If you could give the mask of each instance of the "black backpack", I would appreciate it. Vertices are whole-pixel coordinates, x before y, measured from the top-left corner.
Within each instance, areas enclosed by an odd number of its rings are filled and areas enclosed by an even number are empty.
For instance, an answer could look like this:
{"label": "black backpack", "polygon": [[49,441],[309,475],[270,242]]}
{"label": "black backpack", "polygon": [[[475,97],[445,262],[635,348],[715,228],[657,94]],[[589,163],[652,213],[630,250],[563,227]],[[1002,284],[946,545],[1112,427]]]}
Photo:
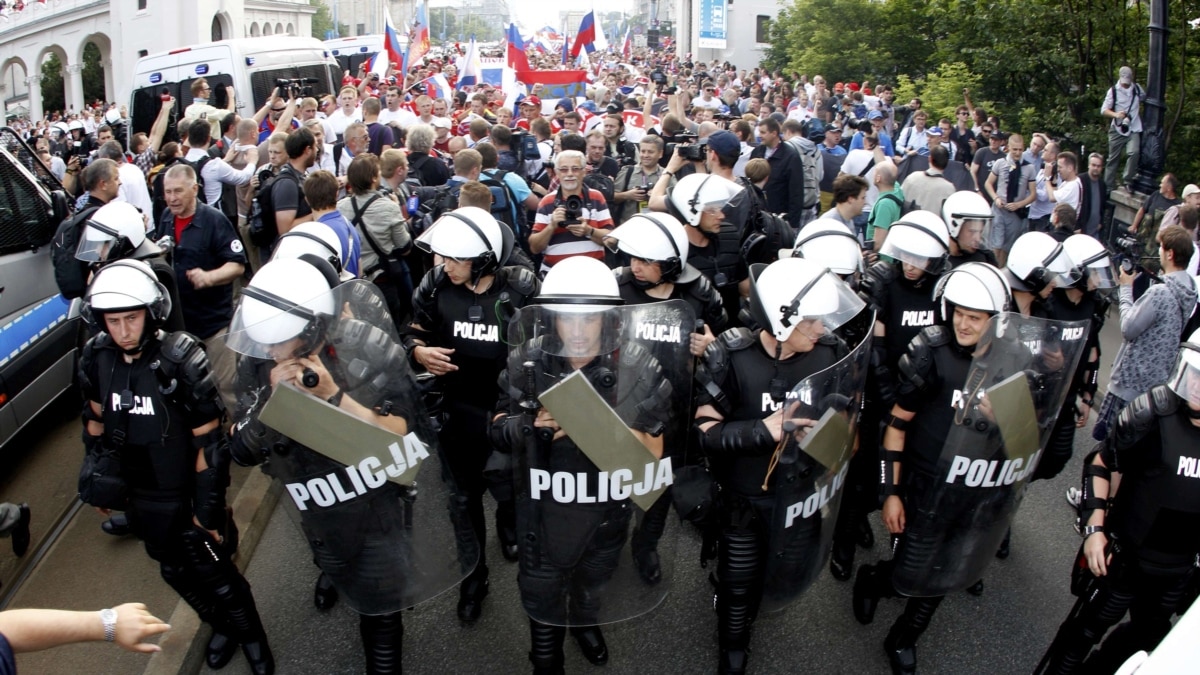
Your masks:
{"label": "black backpack", "polygon": [[203,178],[202,171],[206,164],[214,158],[210,155],[207,155],[195,163],[180,157],[178,161],[191,166],[195,172],[198,189],[197,197],[201,203],[208,204],[205,191],[205,183]]}
{"label": "black backpack", "polygon": [[295,181],[299,189],[299,179],[290,171],[285,169],[261,182],[257,193],[252,201],[250,214],[248,220],[248,229],[251,242],[261,248],[267,248],[275,241],[279,234],[275,216],[272,193],[275,185],[278,181],[284,179]]}
{"label": "black backpack", "polygon": [[94,205],[85,207],[71,217],[64,220],[59,226],[51,243],[51,254],[57,284],[63,297],[69,300],[83,296],[87,289],[88,265],[75,257],[81,232],[85,224],[99,207]]}
{"label": "black backpack", "polygon": [[615,183],[612,178],[598,171],[592,171],[583,177],[583,182],[586,187],[599,191],[603,195],[608,208],[612,209],[615,204],[614,200],[615,190]]}

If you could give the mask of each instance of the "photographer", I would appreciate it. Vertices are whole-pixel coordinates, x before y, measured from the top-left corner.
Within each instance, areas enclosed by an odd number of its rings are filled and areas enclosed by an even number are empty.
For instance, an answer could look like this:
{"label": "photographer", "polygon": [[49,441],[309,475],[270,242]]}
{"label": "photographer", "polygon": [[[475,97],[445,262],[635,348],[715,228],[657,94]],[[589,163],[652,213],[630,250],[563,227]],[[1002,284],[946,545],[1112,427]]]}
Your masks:
{"label": "photographer", "polygon": [[1127,265],[1122,265],[1119,280],[1120,325],[1123,341],[1114,360],[1107,392],[1099,412],[1093,435],[1096,440],[1103,441],[1119,413],[1129,401],[1165,382],[1170,374],[1183,329],[1196,303],[1195,280],[1185,272],[1194,252],[1190,236],[1184,228],[1170,227],[1160,231],[1157,236],[1163,283],[1153,285],[1135,302],[1133,298],[1134,272]]}
{"label": "photographer", "polygon": [[618,113],[611,113],[605,116],[602,125],[602,133],[605,140],[604,155],[617,161],[620,166],[633,166],[637,164],[638,151],[635,144],[625,139],[625,124],[623,116]]}
{"label": "photographer", "polygon": [[541,200],[529,240],[530,251],[534,254],[544,254],[541,270],[542,275],[560,261],[569,257],[580,255],[604,260],[603,238],[610,233],[612,222],[606,201],[599,191],[585,188],[583,181],[585,169],[584,156],[577,151],[565,150],[556,155],[554,168],[560,185],[556,193],[548,195]]}

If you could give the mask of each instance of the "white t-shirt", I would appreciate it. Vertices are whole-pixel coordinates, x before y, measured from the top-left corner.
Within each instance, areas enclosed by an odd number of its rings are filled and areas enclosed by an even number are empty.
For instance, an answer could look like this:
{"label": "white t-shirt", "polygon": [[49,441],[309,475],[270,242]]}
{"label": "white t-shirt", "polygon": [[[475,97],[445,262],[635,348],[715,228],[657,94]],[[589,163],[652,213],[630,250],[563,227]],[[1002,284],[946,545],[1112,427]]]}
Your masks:
{"label": "white t-shirt", "polygon": [[862,175],[863,170],[871,161],[874,157],[874,150],[856,149],[848,152],[841,166],[841,173],[851,175],[861,175],[866,180],[869,186],[866,198],[866,203],[863,213],[869,213],[878,197],[878,189],[874,183],[875,164]]}
{"label": "white t-shirt", "polygon": [[136,165],[123,161],[118,167],[118,178],[120,182],[117,199],[128,203],[138,208],[142,213],[153,217],[153,205],[145,175]]}
{"label": "white t-shirt", "polygon": [[378,122],[382,124],[389,124],[394,121],[398,123],[402,128],[406,128],[412,124],[418,117],[409,108],[402,107],[394,112],[384,107],[380,112],[378,118]]}
{"label": "white t-shirt", "polygon": [[351,123],[362,120],[361,111],[361,107],[356,108],[350,116],[347,116],[339,106],[333,113],[328,116],[327,121],[334,134],[334,138],[330,141],[336,141],[338,136],[343,135],[346,129]]}
{"label": "white t-shirt", "polygon": [[1054,194],[1056,202],[1070,204],[1078,213],[1081,197],[1081,181],[1077,178],[1070,181],[1067,181],[1054,190]]}

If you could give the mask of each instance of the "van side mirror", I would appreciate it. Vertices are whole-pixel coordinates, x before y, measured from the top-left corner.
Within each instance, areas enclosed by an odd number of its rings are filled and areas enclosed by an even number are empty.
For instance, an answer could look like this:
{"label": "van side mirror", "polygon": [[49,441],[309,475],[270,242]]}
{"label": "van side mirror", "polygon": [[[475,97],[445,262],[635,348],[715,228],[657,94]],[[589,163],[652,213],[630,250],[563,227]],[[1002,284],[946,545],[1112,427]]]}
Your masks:
{"label": "van side mirror", "polygon": [[51,215],[56,227],[70,216],[70,201],[65,191],[61,190],[55,190],[51,192]]}

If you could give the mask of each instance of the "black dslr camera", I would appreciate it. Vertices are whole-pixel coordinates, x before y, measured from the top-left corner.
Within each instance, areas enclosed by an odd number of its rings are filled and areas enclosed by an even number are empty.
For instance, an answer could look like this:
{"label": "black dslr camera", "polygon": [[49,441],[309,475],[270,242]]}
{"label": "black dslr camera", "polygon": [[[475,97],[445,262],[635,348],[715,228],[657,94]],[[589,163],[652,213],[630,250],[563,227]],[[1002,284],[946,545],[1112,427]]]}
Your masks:
{"label": "black dslr camera", "polygon": [[566,213],[566,217],[561,225],[567,225],[580,224],[583,207],[583,201],[581,197],[577,195],[568,195],[565,199],[563,207]]}

